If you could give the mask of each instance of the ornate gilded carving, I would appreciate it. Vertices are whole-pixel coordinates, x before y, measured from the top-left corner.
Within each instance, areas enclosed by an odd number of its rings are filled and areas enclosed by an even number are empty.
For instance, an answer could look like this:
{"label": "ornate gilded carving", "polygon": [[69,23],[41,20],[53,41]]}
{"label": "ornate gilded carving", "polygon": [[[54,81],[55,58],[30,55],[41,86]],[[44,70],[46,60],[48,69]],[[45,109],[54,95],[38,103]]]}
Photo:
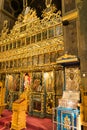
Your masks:
{"label": "ornate gilded carving", "polygon": [[73,55],[67,54],[67,51],[65,54],[61,56],[57,59],[57,63],[62,63],[75,62],[79,62],[79,60],[77,56]]}
{"label": "ornate gilded carving", "polygon": [[5,20],[3,26],[3,28],[1,34],[2,39],[5,39],[7,36],[8,30],[9,32],[8,26],[8,22],[9,21]]}
{"label": "ornate gilded carving", "polygon": [[6,89],[1,81],[0,82],[0,117],[2,113],[2,112],[5,108],[6,104],[7,105],[4,100],[5,99],[5,95]]}
{"label": "ornate gilded carving", "polygon": [[[16,21],[14,26],[10,32],[9,35],[6,31],[5,33],[6,37],[3,41],[3,36],[0,37],[0,51],[1,55],[0,56],[1,68],[0,72],[5,72],[3,71],[12,72],[16,72],[29,69],[31,70],[44,69],[42,68],[50,69],[51,67],[52,66],[48,67],[46,66],[43,67],[44,64],[50,65],[50,63],[53,63],[52,57],[52,53],[60,52],[58,51],[63,51],[64,49],[63,35],[62,26],[61,11],[54,13],[56,9],[54,6],[50,6],[49,10],[47,10],[47,9],[43,11],[43,19],[39,19],[36,14],[36,11],[30,8],[29,9],[24,15],[22,14],[21,13],[18,17],[18,20]],[[47,56],[45,55],[49,55],[48,62],[46,59]],[[54,63],[55,65],[56,63],[56,58],[58,57],[54,56],[56,57]],[[4,27],[7,27],[7,23],[6,26]],[[51,61],[50,59],[51,57]],[[45,59],[45,63],[44,61]],[[27,11],[27,8],[26,9]]]}
{"label": "ornate gilded carving", "polygon": [[67,115],[64,119],[64,128],[70,130],[71,126],[70,128],[71,122],[68,116]]}
{"label": "ornate gilded carving", "polygon": [[45,3],[46,3],[46,7],[49,8],[51,4],[52,0],[46,0]]}
{"label": "ornate gilded carving", "polygon": [[48,114],[52,114],[53,102],[53,93],[48,93],[46,99],[46,111]]}

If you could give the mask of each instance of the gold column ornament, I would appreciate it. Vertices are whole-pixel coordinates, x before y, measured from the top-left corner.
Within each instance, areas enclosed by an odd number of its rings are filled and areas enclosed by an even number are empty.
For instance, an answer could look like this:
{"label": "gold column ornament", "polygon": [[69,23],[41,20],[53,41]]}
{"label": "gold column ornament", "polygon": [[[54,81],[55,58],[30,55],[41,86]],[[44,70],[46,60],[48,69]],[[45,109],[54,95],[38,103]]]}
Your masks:
{"label": "gold column ornament", "polygon": [[52,0],[46,0],[45,3],[46,3],[46,7],[49,8],[51,5]]}
{"label": "gold column ornament", "polygon": [[4,109],[6,105],[4,102],[5,92],[5,88],[2,83],[1,81],[0,84],[0,117],[1,115],[1,114]]}
{"label": "gold column ornament", "polygon": [[28,5],[28,1],[27,0],[23,0],[23,8],[25,9]]}
{"label": "gold column ornament", "polygon": [[25,0],[23,0],[23,8],[25,8]]}

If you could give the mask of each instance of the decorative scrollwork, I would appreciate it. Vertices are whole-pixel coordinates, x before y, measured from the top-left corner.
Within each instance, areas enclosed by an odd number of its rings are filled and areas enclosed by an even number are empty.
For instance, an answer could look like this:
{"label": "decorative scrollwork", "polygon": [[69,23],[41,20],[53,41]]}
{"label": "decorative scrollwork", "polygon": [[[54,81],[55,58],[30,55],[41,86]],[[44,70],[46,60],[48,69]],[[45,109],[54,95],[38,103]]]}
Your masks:
{"label": "decorative scrollwork", "polygon": [[9,21],[5,20],[3,25],[3,29],[1,33],[2,38],[6,38],[7,34],[9,30],[8,29],[8,22]]}

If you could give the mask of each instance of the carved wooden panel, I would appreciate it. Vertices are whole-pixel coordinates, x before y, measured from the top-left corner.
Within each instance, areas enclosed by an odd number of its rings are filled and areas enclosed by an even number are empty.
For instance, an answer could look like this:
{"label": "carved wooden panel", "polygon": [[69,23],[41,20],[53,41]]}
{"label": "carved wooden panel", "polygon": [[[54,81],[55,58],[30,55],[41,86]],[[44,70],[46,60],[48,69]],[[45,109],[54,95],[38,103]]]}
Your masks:
{"label": "carved wooden panel", "polygon": [[2,52],[5,51],[5,46],[1,46],[1,50]]}
{"label": "carved wooden panel", "polygon": [[55,36],[58,36],[62,34],[63,30],[62,31],[62,26],[58,25],[56,25],[55,28]]}
{"label": "carved wooden panel", "polygon": [[50,55],[50,61],[52,62],[56,62],[57,54],[56,52],[52,52]]}
{"label": "carved wooden panel", "polygon": [[[16,48],[16,42],[13,42],[13,48]],[[7,46],[7,45],[6,44],[6,46]]]}
{"label": "carved wooden panel", "polygon": [[26,37],[26,45],[30,44],[30,37]]}
{"label": "carved wooden panel", "polygon": [[49,38],[54,37],[54,27],[50,28],[49,28],[48,32],[48,36]]}
{"label": "carved wooden panel", "polygon": [[18,59],[18,67],[21,67],[21,59]]}
{"label": "carved wooden panel", "polygon": [[13,61],[10,61],[10,68],[14,67],[13,66]]}
{"label": "carved wooden panel", "polygon": [[8,61],[6,61],[6,68],[8,68]]}
{"label": "carved wooden panel", "polygon": [[44,55],[39,55],[39,64],[43,64],[44,62]]}
{"label": "carved wooden panel", "polygon": [[4,69],[5,69],[5,62],[2,62],[1,64],[1,68]]}
{"label": "carved wooden panel", "polygon": [[62,70],[58,70],[60,71],[55,71],[55,83],[56,89],[55,87],[56,91],[57,96],[58,95],[62,95],[63,91],[64,83],[64,74]]}
{"label": "carved wooden panel", "polygon": [[31,37],[31,43],[35,43],[35,35],[34,35],[32,36]]}
{"label": "carved wooden panel", "polygon": [[45,39],[47,39],[47,30],[44,30],[42,33],[42,37],[43,41]]}
{"label": "carved wooden panel", "polygon": [[28,66],[32,65],[32,57],[27,57],[27,64]]}
{"label": "carved wooden panel", "polygon": [[18,59],[14,60],[14,68],[17,67],[17,60]]}
{"label": "carved wooden panel", "polygon": [[41,41],[41,33],[38,33],[37,36],[37,42],[40,41]]}
{"label": "carved wooden panel", "polygon": [[21,45],[21,40],[18,40],[17,43],[17,47],[20,47]]}
{"label": "carved wooden panel", "polygon": [[33,55],[32,60],[33,65],[37,65],[38,63],[38,56],[34,56]]}
{"label": "carved wooden panel", "polygon": [[6,50],[8,50],[8,43],[6,46]]}
{"label": "carved wooden panel", "polygon": [[22,43],[21,43],[23,47],[25,44],[25,38],[22,38]]}
{"label": "carved wooden panel", "polygon": [[9,44],[9,49],[12,49],[12,43]]}
{"label": "carved wooden panel", "polygon": [[21,63],[23,67],[27,66],[27,58],[23,58],[21,61],[23,62]]}
{"label": "carved wooden panel", "polygon": [[46,53],[44,56],[45,60],[44,58],[44,63],[46,64],[50,63],[50,54]]}

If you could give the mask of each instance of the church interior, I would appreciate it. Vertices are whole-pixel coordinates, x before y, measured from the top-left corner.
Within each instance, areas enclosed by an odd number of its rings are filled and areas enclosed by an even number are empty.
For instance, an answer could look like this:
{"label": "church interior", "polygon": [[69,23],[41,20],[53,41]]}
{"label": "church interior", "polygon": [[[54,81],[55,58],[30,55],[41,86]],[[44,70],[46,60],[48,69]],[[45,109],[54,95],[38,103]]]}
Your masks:
{"label": "church interior", "polygon": [[86,15],[87,7],[87,0],[1,0],[0,7],[0,130],[87,130],[87,67],[87,29],[87,19]]}

